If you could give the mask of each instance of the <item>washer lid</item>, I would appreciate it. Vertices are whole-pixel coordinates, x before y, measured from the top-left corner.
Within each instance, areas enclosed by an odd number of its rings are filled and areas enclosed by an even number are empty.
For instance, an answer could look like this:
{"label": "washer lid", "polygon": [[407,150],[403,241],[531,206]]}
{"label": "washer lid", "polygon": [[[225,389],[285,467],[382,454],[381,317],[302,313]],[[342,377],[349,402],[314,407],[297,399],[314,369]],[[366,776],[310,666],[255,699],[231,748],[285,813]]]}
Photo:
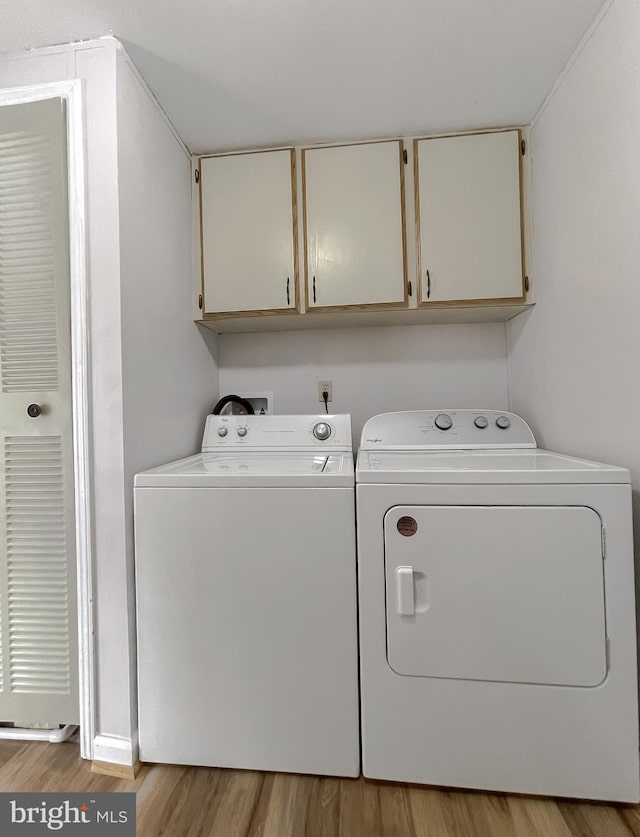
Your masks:
{"label": "washer lid", "polygon": [[516,450],[436,451],[359,451],[356,478],[358,483],[453,484],[491,484],[510,483],[517,484],[630,483],[630,474],[627,469],[572,457],[538,449],[520,449]]}
{"label": "washer lid", "polygon": [[319,451],[315,453],[303,452],[263,453],[256,452],[238,453],[227,452],[199,454],[137,474],[134,483],[136,487],[226,487],[352,487],[354,483],[353,457],[350,453],[327,454]]}

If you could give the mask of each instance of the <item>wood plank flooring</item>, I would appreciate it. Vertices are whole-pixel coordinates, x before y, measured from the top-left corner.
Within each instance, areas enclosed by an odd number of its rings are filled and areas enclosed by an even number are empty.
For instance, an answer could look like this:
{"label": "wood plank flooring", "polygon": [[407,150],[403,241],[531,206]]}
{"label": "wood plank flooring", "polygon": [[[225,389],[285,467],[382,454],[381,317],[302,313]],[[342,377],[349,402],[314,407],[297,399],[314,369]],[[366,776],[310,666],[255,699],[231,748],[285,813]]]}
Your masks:
{"label": "wood plank flooring", "polygon": [[136,780],[126,780],[90,773],[90,763],[79,759],[77,742],[52,744],[0,741],[0,791],[136,791],[138,804],[138,837],[632,837],[640,837],[640,807],[582,803],[476,792],[453,791],[370,781],[191,767],[144,765]]}

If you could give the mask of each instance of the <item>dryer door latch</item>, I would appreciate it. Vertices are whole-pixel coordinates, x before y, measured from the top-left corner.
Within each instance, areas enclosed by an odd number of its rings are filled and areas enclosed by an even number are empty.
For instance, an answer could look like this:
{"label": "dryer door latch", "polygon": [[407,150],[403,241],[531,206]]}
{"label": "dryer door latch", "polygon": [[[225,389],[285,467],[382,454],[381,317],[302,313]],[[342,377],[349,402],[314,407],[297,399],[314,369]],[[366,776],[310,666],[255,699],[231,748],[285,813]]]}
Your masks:
{"label": "dryer door latch", "polygon": [[415,610],[414,585],[413,567],[402,566],[396,568],[396,602],[398,615],[403,616],[415,616]]}

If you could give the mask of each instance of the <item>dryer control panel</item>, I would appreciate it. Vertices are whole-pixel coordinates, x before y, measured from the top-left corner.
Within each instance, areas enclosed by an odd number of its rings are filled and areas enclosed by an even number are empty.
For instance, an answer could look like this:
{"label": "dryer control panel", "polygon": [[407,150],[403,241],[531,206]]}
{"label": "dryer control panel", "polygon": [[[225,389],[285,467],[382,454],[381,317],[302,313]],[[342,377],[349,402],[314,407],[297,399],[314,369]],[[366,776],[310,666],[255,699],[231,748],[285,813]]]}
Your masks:
{"label": "dryer control panel", "polygon": [[351,424],[350,415],[211,415],[207,416],[202,446],[203,453],[224,449],[235,450],[242,448],[262,451],[293,450],[299,451],[323,449],[329,452],[343,452],[352,450]]}
{"label": "dryer control panel", "polygon": [[360,450],[442,450],[536,448],[536,441],[530,428],[522,418],[510,412],[491,410],[453,409],[396,412],[377,415],[365,423],[362,434]]}

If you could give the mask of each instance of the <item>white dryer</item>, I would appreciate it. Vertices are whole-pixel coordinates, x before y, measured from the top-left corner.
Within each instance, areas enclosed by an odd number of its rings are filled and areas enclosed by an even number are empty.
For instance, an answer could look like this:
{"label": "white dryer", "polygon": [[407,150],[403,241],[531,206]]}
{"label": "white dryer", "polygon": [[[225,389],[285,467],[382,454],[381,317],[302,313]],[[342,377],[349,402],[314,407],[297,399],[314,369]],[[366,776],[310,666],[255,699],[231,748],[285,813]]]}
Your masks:
{"label": "white dryer", "polygon": [[488,410],[397,412],[373,417],[364,426],[356,471],[363,771],[370,778],[527,793],[637,802],[639,798],[638,709],[636,671],[636,637],[630,477],[627,470],[537,449],[531,430],[519,416]]}
{"label": "white dryer", "polygon": [[359,774],[359,739],[354,482],[350,416],[211,416],[207,420],[201,454],[135,476],[136,571],[140,759],[145,761],[351,776]]}

